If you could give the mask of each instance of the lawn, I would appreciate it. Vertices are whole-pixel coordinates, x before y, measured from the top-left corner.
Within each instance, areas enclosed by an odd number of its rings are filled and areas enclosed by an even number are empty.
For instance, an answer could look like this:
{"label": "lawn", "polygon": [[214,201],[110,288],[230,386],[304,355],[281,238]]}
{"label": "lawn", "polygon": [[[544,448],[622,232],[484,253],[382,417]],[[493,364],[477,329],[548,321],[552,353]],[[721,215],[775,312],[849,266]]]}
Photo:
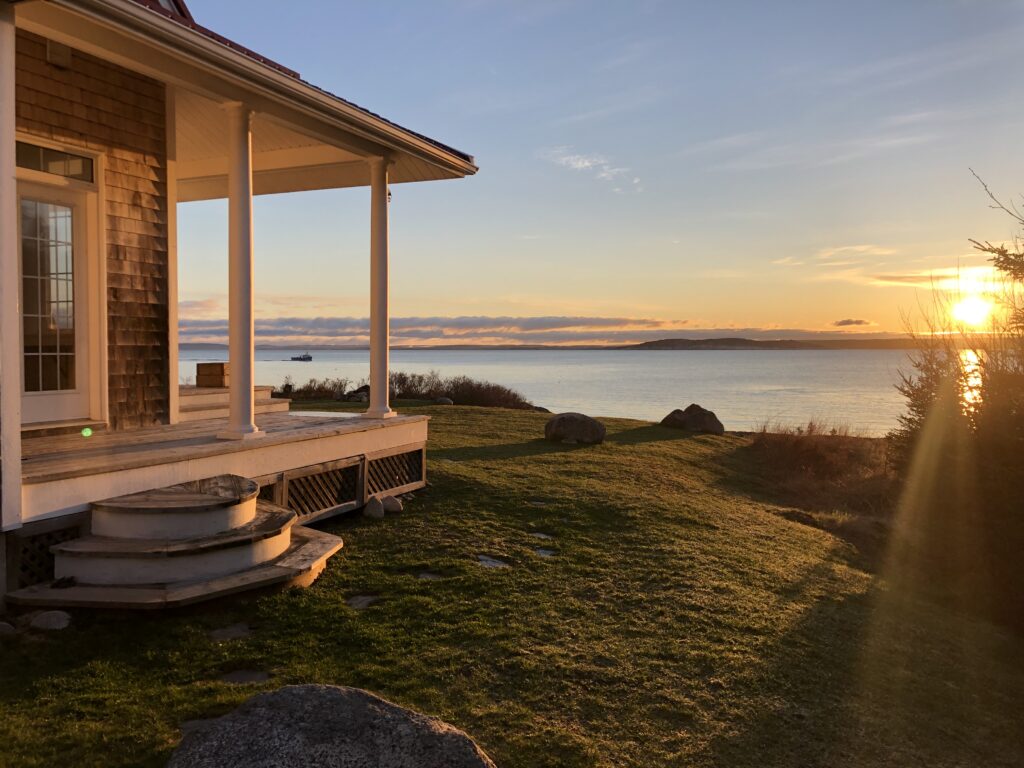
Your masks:
{"label": "lawn", "polygon": [[[885,576],[867,571],[853,546],[818,528],[796,522],[766,496],[742,450],[750,438],[693,436],[635,421],[608,418],[609,440],[597,447],[551,445],[540,440],[545,414],[464,407],[411,408],[432,415],[427,488],[408,500],[404,512],[377,523],[353,517],[324,525],[347,543],[312,588],[257,595],[160,615],[76,613],[72,629],[52,634],[24,634],[0,642],[0,765],[163,766],[187,721],[221,715],[257,691],[308,682],[357,686],[449,721],[471,734],[501,768],[549,766],[1018,766],[1024,763],[1024,639],[886,589]],[[217,678],[241,668],[271,673],[267,683],[238,685]],[[237,622],[250,624],[251,636],[217,643],[209,631]],[[355,594],[380,596],[367,610],[353,610],[344,602]],[[484,568],[476,556],[496,557],[512,567]],[[444,578],[417,579],[425,570]]]}

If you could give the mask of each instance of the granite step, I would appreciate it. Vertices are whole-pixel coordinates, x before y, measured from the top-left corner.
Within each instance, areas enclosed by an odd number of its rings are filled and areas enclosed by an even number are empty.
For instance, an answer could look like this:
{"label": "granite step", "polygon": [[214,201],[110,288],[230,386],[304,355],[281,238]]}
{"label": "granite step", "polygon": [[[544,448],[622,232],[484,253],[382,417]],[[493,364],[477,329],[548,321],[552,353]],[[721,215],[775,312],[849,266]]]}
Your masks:
{"label": "granite step", "polygon": [[166,583],[134,586],[122,585],[77,585],[56,589],[51,581],[7,593],[7,600],[14,605],[42,607],[128,609],[158,609],[182,606],[222,597],[253,589],[290,586],[305,587],[312,583],[325,568],[327,560],[344,546],[342,538],[313,529],[297,526],[289,530],[291,541],[286,551],[272,561],[248,568],[242,571],[209,578],[189,579]]}

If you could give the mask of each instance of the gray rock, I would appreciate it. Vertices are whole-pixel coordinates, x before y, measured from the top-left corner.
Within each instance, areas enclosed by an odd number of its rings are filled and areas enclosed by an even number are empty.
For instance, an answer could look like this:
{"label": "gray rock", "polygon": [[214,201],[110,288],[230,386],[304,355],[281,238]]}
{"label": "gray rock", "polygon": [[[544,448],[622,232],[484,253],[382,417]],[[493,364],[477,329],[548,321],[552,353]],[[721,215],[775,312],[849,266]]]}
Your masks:
{"label": "gray rock", "polygon": [[441,405],[450,406],[454,405],[454,401],[450,398],[446,397],[439,397],[434,400],[434,404]]}
{"label": "gray rock", "polygon": [[550,540],[554,538],[551,534],[540,532],[531,532],[530,535],[536,538],[546,540]]}
{"label": "gray rock", "polygon": [[5,622],[0,622],[0,637],[9,636],[16,634],[16,630],[14,626],[9,623]]}
{"label": "gray rock", "polygon": [[569,412],[555,415],[545,423],[545,439],[556,442],[595,444],[603,442],[606,434],[606,428],[602,423],[593,418],[579,413]]}
{"label": "gray rock", "polygon": [[289,686],[253,697],[212,725],[187,732],[168,763],[168,768],[358,768],[363,765],[384,768],[495,768],[494,764],[466,734],[442,721],[392,704],[368,692],[353,688],[315,685]]}
{"label": "gray rock", "polygon": [[58,610],[52,610],[39,613],[31,620],[30,625],[32,629],[51,631],[66,629],[71,623],[71,617],[68,613]]}
{"label": "gray rock", "polygon": [[381,500],[377,497],[373,497],[368,500],[361,513],[366,517],[373,519],[383,519],[385,515],[385,508]]}
{"label": "gray rock", "polygon": [[245,684],[253,684],[265,682],[270,679],[270,674],[263,671],[242,669],[229,672],[221,676],[219,680],[227,683],[244,685]]}
{"label": "gray rock", "polygon": [[251,634],[251,630],[247,623],[236,623],[210,631],[209,636],[212,641],[219,642],[248,638]]}
{"label": "gray rock", "polygon": [[506,568],[511,567],[509,564],[496,558],[480,554],[482,555],[477,555],[478,562],[485,567],[490,568]]}
{"label": "gray rock", "polygon": [[542,548],[536,548],[534,551],[538,556],[546,558],[552,557],[557,553],[553,550]]}
{"label": "gray rock", "polygon": [[364,610],[376,603],[381,599],[376,595],[357,595],[351,597],[346,600],[346,604],[350,607],[357,610]]}
{"label": "gray rock", "polygon": [[724,426],[713,412],[695,404],[691,404],[684,410],[675,409],[661,421],[661,425],[688,431],[720,435],[724,434]]}
{"label": "gray rock", "polygon": [[403,511],[403,504],[398,498],[391,496],[386,496],[381,501],[383,509],[387,513],[399,513]]}

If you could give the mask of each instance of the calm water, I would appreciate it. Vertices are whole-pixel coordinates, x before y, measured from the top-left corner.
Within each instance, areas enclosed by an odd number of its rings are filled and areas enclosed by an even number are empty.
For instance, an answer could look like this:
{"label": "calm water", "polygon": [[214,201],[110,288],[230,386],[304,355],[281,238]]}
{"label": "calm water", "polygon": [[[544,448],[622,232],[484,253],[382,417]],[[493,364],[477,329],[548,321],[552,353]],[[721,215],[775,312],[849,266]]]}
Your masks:
{"label": "calm water", "polygon": [[[441,375],[466,375],[503,384],[519,391],[535,403],[556,411],[576,410],[590,414],[660,420],[669,410],[696,402],[715,411],[729,430],[752,430],[765,423],[799,424],[813,418],[847,425],[864,433],[881,434],[894,425],[903,403],[894,387],[899,369],[907,367],[906,352],[889,350],[737,351],[466,350],[396,350],[392,352],[392,370],[421,373],[437,370]],[[364,350],[313,351],[313,362],[293,362],[287,359],[306,350],[257,350],[257,382],[278,385],[289,375],[299,385],[310,378],[347,377],[355,383],[368,376],[368,352]],[[181,380],[194,380],[196,361],[226,359],[226,350],[182,350]]]}

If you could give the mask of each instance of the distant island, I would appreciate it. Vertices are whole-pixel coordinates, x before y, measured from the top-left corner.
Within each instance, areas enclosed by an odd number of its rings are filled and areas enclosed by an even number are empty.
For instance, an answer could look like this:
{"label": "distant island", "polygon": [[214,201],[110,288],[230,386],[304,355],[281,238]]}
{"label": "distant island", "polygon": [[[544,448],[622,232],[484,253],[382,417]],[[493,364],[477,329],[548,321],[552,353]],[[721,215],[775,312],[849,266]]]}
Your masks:
{"label": "distant island", "polygon": [[[672,338],[622,345],[562,345],[524,344],[490,345],[468,344],[418,345],[391,345],[394,350],[426,349],[431,350],[647,350],[653,351],[694,350],[903,350],[919,348],[920,343],[911,337],[861,338],[831,338],[808,340],[785,339],[769,340],[738,338],[706,338],[702,339]],[[304,350],[367,350],[367,345],[292,345],[262,344],[255,347],[262,350],[288,350],[300,348]],[[207,343],[181,343],[181,349],[204,350],[227,349],[227,344]]]}

